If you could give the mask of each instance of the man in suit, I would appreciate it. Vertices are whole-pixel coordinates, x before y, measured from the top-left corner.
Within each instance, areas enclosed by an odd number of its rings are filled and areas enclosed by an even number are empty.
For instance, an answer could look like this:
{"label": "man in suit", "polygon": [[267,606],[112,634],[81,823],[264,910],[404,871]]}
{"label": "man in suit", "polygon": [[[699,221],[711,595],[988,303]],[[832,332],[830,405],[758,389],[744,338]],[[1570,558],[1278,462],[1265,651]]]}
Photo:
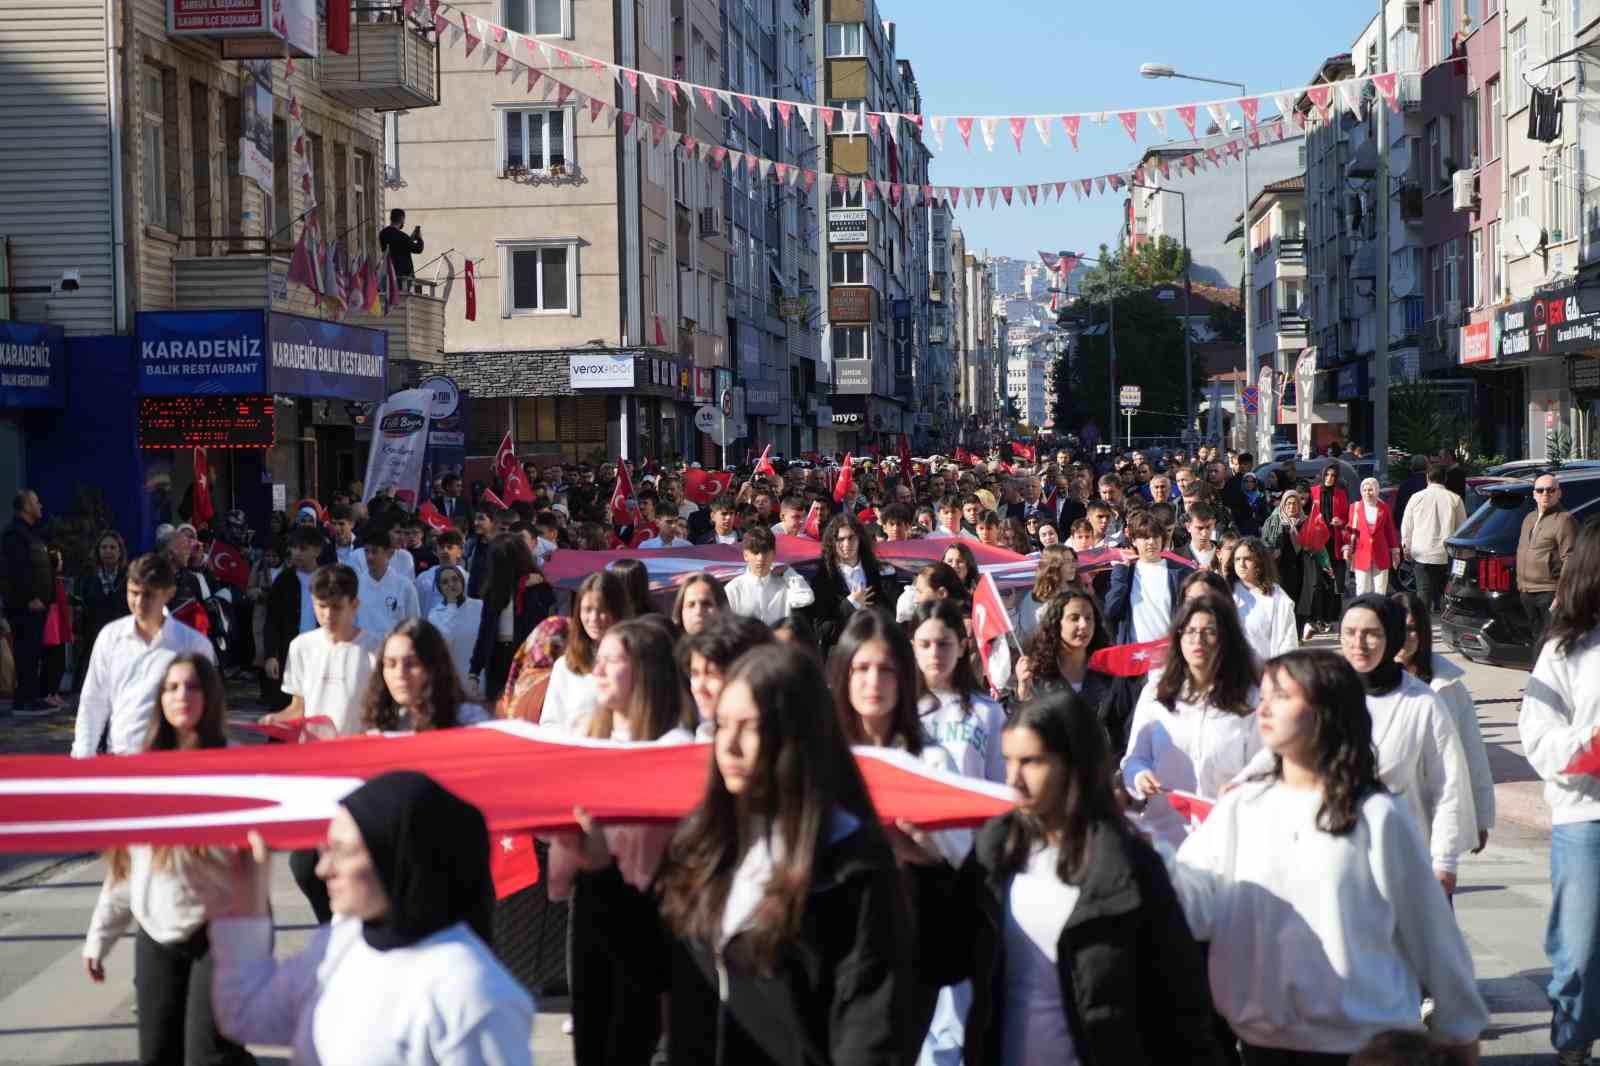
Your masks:
{"label": "man in suit", "polygon": [[710,509],[711,529],[693,540],[696,545],[722,544],[736,544],[741,542],[741,531],[737,528],[738,518],[738,509],[732,497],[724,495],[713,501]]}
{"label": "man in suit", "polygon": [[1105,619],[1118,644],[1139,643],[1166,638],[1173,614],[1179,602],[1179,587],[1189,568],[1162,556],[1166,545],[1164,532],[1155,518],[1146,511],[1140,511],[1129,517],[1126,532],[1133,547],[1125,552],[1125,561],[1112,567],[1105,603]]}
{"label": "man in suit", "polygon": [[441,494],[437,502],[437,507],[444,516],[454,522],[465,513],[461,498],[462,480],[458,474],[451,473],[445,475],[441,482]]}

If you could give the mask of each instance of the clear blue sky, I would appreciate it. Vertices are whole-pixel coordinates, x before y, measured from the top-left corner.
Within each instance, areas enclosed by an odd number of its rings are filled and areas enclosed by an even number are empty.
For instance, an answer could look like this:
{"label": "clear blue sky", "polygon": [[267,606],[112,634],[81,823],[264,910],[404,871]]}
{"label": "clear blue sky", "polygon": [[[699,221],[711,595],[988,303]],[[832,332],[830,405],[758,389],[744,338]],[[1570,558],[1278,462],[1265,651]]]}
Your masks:
{"label": "clear blue sky", "polygon": [[[1199,5],[1186,0],[1115,0],[1109,3],[1082,3],[1071,0],[878,0],[880,15],[897,23],[897,54],[911,62],[922,92],[924,112],[935,115],[1098,111],[1185,103],[1235,95],[1224,87],[1172,79],[1146,80],[1137,74],[1141,62],[1164,62],[1183,72],[1247,83],[1253,93],[1307,84],[1325,57],[1347,51],[1378,9],[1378,0],[1326,0],[1320,3],[1244,0]],[[1114,115],[1107,127],[1083,126],[1076,153],[1057,122],[1049,149],[1041,145],[1030,125],[1020,156],[1003,121],[991,154],[974,128],[972,152],[964,149],[953,121],[946,126],[945,150],[933,159],[933,184],[988,185],[1044,182],[1131,169],[1145,146],[1157,143],[1158,132],[1141,117],[1139,147],[1133,144]],[[1107,195],[1039,206],[960,209],[957,217],[970,251],[1032,258],[1039,249],[1091,251],[1101,243],[1114,244],[1121,220],[1121,197]],[[1181,121],[1168,112],[1169,133],[1187,136]],[[1277,114],[1270,102],[1263,102],[1262,116]]]}

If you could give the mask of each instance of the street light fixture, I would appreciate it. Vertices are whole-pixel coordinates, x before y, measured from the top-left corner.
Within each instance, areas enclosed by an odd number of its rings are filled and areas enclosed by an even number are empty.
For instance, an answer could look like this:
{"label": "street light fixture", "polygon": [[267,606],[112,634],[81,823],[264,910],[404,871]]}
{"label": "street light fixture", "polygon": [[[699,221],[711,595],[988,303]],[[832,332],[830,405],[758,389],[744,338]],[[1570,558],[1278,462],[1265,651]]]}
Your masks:
{"label": "street light fixture", "polygon": [[[1244,340],[1246,364],[1246,387],[1254,384],[1257,372],[1253,333],[1251,250],[1249,246],[1249,208],[1250,198],[1249,167],[1249,150],[1241,151],[1242,177],[1241,243],[1243,247],[1243,276],[1240,296],[1244,314]],[[1169,64],[1145,63],[1139,69],[1140,75],[1148,79],[1169,78],[1221,85],[1237,89],[1241,98],[1249,91],[1244,83],[1180,73]],[[1245,416],[1245,441],[1249,441],[1254,431],[1254,417]]]}

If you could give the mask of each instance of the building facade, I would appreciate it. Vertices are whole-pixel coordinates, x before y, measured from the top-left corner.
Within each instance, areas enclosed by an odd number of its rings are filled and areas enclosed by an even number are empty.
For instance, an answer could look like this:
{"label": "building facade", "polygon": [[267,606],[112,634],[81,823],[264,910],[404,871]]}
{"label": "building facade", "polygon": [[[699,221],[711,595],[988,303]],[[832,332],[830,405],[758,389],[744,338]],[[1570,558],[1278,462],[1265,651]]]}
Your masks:
{"label": "building facade", "polygon": [[304,496],[326,497],[363,477],[369,408],[391,389],[431,373],[443,343],[443,303],[427,292],[407,298],[385,315],[338,311],[286,279],[292,250],[314,206],[317,225],[350,263],[374,262],[386,199],[383,109],[429,107],[438,101],[432,28],[394,12],[354,18],[348,54],[328,52],[316,2],[285,0],[281,24],[253,26],[205,13],[171,21],[164,0],[66,0],[42,20],[38,8],[0,8],[0,59],[12,73],[0,90],[9,117],[0,152],[8,190],[0,199],[0,253],[9,294],[0,294],[0,347],[31,351],[34,373],[10,378],[0,389],[0,491],[37,484],[54,514],[71,514],[79,486],[98,494],[133,548],[148,546],[156,523],[183,519],[195,468],[193,445],[206,445],[212,496],[218,512],[237,507],[262,529],[270,512]]}

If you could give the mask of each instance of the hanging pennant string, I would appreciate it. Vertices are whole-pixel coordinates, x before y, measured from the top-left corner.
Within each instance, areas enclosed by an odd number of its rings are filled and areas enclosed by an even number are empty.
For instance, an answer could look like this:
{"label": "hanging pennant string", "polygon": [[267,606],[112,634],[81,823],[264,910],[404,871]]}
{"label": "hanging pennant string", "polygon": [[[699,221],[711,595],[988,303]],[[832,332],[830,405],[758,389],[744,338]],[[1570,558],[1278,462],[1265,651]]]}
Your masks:
{"label": "hanging pennant string", "polygon": [[[1060,204],[1069,190],[1077,201],[1147,182],[1157,174],[1169,179],[1173,168],[1191,173],[1237,161],[1246,153],[1291,136],[1289,122],[1280,116],[1256,123],[1249,129],[1149,147],[1148,153],[1177,150],[1178,156],[1156,154],[1130,170],[1092,176],[1003,185],[967,186],[929,183],[919,184],[881,181],[857,175],[812,170],[711,144],[587,94],[531,67],[525,69],[529,93],[537,87],[543,97],[588,113],[592,123],[603,119],[648,146],[686,152],[690,160],[718,169],[728,167],[733,173],[811,190],[820,180],[824,187],[870,203],[881,198],[894,206],[941,201],[955,205],[1026,206],[1048,205],[1052,191]],[[467,14],[454,36],[474,51],[474,41],[495,40],[495,29]],[[971,127],[966,119],[958,120],[964,137],[970,136]],[[1015,139],[1023,125],[1008,123]],[[867,132],[851,127],[863,136],[872,136],[869,123]],[[1296,111],[1302,128],[1308,117]],[[513,70],[514,81],[525,76]]]}
{"label": "hanging pennant string", "polygon": [[[1081,123],[1105,127],[1119,125],[1137,142],[1141,116],[1161,135],[1166,136],[1166,113],[1176,112],[1192,130],[1195,112],[1204,107],[1225,130],[1227,108],[1236,109],[1251,130],[1258,126],[1261,99],[1272,99],[1284,121],[1303,122],[1292,102],[1307,93],[1318,99],[1320,117],[1329,122],[1327,101],[1337,85],[1339,103],[1356,113],[1368,83],[1393,110],[1399,111],[1403,90],[1408,100],[1414,96],[1413,82],[1420,70],[1363,75],[1320,84],[1184,104],[1094,111],[980,115],[946,115],[843,109],[845,132],[860,132],[863,123],[875,139],[883,126],[895,137],[900,122],[931,129],[942,148],[944,123],[954,118],[969,152],[974,124],[982,133],[987,150],[994,151],[996,128],[1009,128],[1020,153],[1024,131],[1031,123],[1042,144],[1048,147],[1051,125],[1060,122],[1076,151]],[[444,0],[427,0],[434,28],[441,38],[448,30],[453,40],[465,38],[469,57],[478,44],[487,43],[484,61],[494,51],[496,74],[510,62],[529,69],[530,88],[535,80],[533,57],[542,56],[545,67],[587,67],[635,90],[642,79],[658,97],[664,92],[694,108],[697,94],[709,108],[719,99],[730,117],[740,117],[741,111],[761,114],[770,128],[775,110],[786,129],[794,112],[811,131],[814,117],[822,119],[825,132],[838,132],[841,110],[808,103],[734,92],[623,66],[513,31],[455,7]],[[406,14],[414,14],[420,0],[405,0]]]}

